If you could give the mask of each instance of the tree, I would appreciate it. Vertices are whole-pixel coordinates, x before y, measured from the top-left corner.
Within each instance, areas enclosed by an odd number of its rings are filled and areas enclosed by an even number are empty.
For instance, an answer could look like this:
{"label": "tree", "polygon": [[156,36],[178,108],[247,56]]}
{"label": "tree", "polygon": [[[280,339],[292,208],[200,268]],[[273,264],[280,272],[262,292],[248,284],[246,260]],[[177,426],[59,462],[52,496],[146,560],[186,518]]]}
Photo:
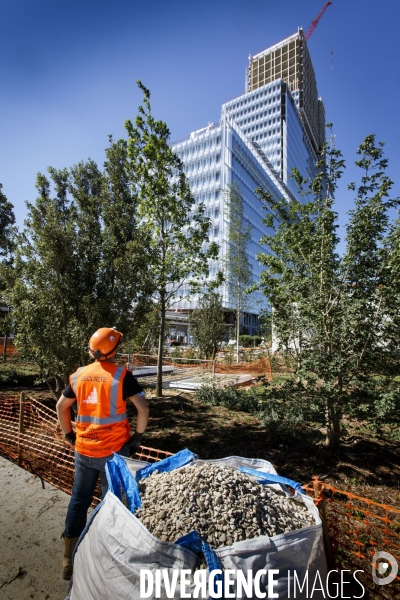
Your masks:
{"label": "tree", "polygon": [[[7,199],[5,195],[2,191],[2,184],[0,184],[0,295],[6,288],[7,282],[12,282],[13,276],[12,262],[16,231],[15,222],[15,216],[13,210],[13,206]],[[10,315],[4,311],[0,311],[1,324],[0,325],[0,333],[4,336],[3,353],[3,361],[6,362],[7,344],[7,337],[10,329]]]}
{"label": "tree", "polygon": [[[67,198],[69,173],[66,169],[61,170],[49,169],[57,194],[52,199],[49,179],[38,173],[36,184],[39,194],[35,204],[27,203],[28,213],[24,231],[19,235],[15,258],[15,268],[16,278],[14,287],[7,292],[7,298],[14,308],[15,330],[15,343],[21,354],[37,364],[41,376],[58,396],[67,382],[68,376],[83,359],[84,353],[83,336],[76,310],[82,288],[74,288],[79,282],[78,265],[76,259],[76,208]],[[54,378],[55,386],[49,383]]]}
{"label": "tree", "polygon": [[[20,234],[15,255],[15,286],[7,292],[7,298],[14,308],[16,344],[22,354],[38,364],[41,379],[46,381],[56,397],[60,395],[71,372],[88,361],[87,342],[90,336],[99,326],[114,325],[126,333],[132,328],[146,301],[147,270],[145,246],[139,250],[140,238],[137,234],[135,197],[131,192],[125,169],[127,152],[126,143],[110,140],[104,174],[93,161],[82,162],[69,169],[49,169],[50,180],[39,172],[36,185],[39,195],[35,203],[27,203],[28,213],[24,231]],[[56,193],[52,197],[52,185]]]}
{"label": "tree", "polygon": [[115,300],[108,305],[112,312],[107,322],[119,323],[125,334],[134,335],[141,321],[153,308],[150,298],[153,291],[151,273],[148,267],[150,260],[149,246],[147,237],[138,227],[138,212],[137,193],[129,177],[128,152],[127,140],[121,139],[114,141],[110,135],[110,144],[106,151],[102,213],[103,222],[102,235],[103,258],[101,269],[102,295],[107,303],[108,291],[110,291]]}
{"label": "tree", "polygon": [[13,210],[13,206],[2,191],[2,185],[0,182],[0,257],[3,262],[10,258],[14,247],[14,238],[16,231],[15,226],[15,216]]}
{"label": "tree", "polygon": [[128,120],[125,125],[128,135],[128,153],[130,160],[130,176],[132,184],[137,193],[139,224],[139,235],[146,239],[149,251],[149,272],[153,281],[154,299],[160,316],[159,331],[157,380],[156,394],[162,396],[162,363],[166,310],[179,298],[200,289],[201,278],[208,277],[208,260],[217,257],[218,246],[212,242],[206,250],[205,245],[208,240],[211,221],[204,217],[204,205],[195,206],[195,202],[183,170],[183,164],[168,144],[170,133],[165,123],[154,119],[151,112],[150,101],[150,92],[139,81],[138,86],[142,90],[144,98],[134,125]]}
{"label": "tree", "polygon": [[[290,422],[317,421],[326,426],[327,442],[335,449],[340,441],[342,419],[345,414],[368,419],[378,428],[385,422],[398,423],[400,403],[399,384],[394,380],[400,369],[400,305],[399,300],[400,266],[399,257],[400,222],[389,219],[390,210],[399,207],[400,200],[388,198],[392,183],[385,173],[387,162],[383,157],[382,143],[375,145],[375,135],[369,135],[356,151],[361,158],[355,163],[363,172],[360,187],[350,184],[349,189],[356,191],[355,209],[351,210],[346,236],[347,246],[343,257],[338,256],[337,216],[333,209],[335,191],[344,166],[341,154],[333,145],[333,135],[325,146],[315,181],[303,180],[298,172],[294,173],[303,196],[303,203],[294,200],[277,202],[259,189],[259,193],[267,208],[277,215],[280,222],[274,235],[265,237],[262,241],[270,246],[272,253],[259,256],[259,261],[266,267],[261,276],[261,285],[272,307],[273,330],[281,351],[293,359],[293,375],[282,387],[269,390],[274,403],[281,398],[284,402],[279,404],[280,417]],[[269,226],[273,226],[274,218],[271,213],[264,221]]]}
{"label": "tree", "polygon": [[239,188],[237,184],[230,184],[225,193],[225,215],[228,223],[225,262],[225,276],[227,283],[229,302],[233,307],[236,319],[237,362],[239,362],[239,342],[241,315],[249,305],[249,296],[248,289],[253,283],[252,272],[248,256],[248,247],[251,240],[251,225],[244,217],[244,213],[243,200]]}
{"label": "tree", "polygon": [[205,355],[207,360],[210,356],[213,361],[216,354],[219,350],[226,333],[226,328],[221,299],[215,292],[209,292],[202,295],[199,300],[199,304],[198,308],[194,310],[190,316],[190,331],[194,338],[201,352]]}

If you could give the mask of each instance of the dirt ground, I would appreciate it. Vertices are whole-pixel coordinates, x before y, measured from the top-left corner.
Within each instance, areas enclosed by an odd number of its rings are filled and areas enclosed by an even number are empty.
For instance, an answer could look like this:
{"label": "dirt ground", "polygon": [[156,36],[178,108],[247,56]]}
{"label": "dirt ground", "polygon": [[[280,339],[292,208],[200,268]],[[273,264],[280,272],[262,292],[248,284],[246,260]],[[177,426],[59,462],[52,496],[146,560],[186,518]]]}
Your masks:
{"label": "dirt ground", "polygon": [[[236,455],[269,460],[280,474],[303,483],[308,483],[313,475],[318,475],[339,488],[378,502],[400,508],[400,443],[381,439],[368,432],[362,423],[353,425],[338,451],[333,453],[326,448],[318,431],[305,428],[281,443],[273,444],[257,418],[247,413],[232,411],[225,408],[200,404],[193,396],[177,392],[162,398],[154,398],[154,391],[148,390],[151,417],[143,445],[174,453],[186,447],[205,459]],[[0,457],[0,506],[4,507],[0,514],[0,600],[41,599],[64,600],[68,584],[61,579],[60,572],[63,545],[60,539],[69,496],[46,483],[44,490],[40,479]],[[50,407],[55,403],[45,390],[32,390],[30,394]],[[136,412],[133,406],[128,408],[129,419],[134,423]]]}
{"label": "dirt ground", "polygon": [[0,600],[64,600],[67,591],[68,583],[61,578],[61,569],[63,545],[60,535],[62,531],[69,499],[67,494],[46,483],[43,487],[40,479],[0,456],[0,530],[1,534],[0,547]]}

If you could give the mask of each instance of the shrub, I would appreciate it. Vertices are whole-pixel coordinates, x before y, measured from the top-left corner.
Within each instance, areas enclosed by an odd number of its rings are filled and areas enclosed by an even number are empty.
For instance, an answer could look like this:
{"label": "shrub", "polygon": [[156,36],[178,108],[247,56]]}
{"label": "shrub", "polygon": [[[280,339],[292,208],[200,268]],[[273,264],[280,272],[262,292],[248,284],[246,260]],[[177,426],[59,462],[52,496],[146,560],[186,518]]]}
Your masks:
{"label": "shrub", "polygon": [[245,347],[252,347],[253,345],[253,336],[244,334],[239,336],[239,344]]}

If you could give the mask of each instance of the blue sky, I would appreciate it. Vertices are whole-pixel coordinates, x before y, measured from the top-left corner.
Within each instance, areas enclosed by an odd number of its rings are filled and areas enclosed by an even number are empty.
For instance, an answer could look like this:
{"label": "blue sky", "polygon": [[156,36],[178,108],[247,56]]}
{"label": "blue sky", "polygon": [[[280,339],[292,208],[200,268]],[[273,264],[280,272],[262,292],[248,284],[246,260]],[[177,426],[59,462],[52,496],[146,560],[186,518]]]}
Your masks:
{"label": "blue sky", "polygon": [[[123,122],[128,118],[134,119],[141,97],[135,83],[138,78],[150,89],[154,116],[168,122],[172,141],[219,119],[222,102],[243,92],[248,55],[253,55],[293,33],[302,25],[305,32],[324,4],[324,0],[204,0],[200,3],[180,0],[139,2],[135,0],[2,0],[0,4],[1,35],[0,40],[0,179],[4,192],[15,208],[18,225],[22,226],[26,213],[25,200],[34,201],[36,172],[45,172],[48,166],[67,167],[90,157],[102,165],[109,135],[124,136]],[[341,224],[347,221],[346,212],[351,208],[353,197],[344,184],[357,178],[355,150],[367,134],[376,133],[378,140],[386,142],[385,152],[390,161],[388,173],[395,181],[394,194],[400,195],[399,107],[400,71],[398,32],[400,17],[400,0],[333,0],[308,43],[315,70],[319,94],[324,99],[327,121],[333,121],[337,144],[342,150],[348,166],[337,196],[337,208]]]}

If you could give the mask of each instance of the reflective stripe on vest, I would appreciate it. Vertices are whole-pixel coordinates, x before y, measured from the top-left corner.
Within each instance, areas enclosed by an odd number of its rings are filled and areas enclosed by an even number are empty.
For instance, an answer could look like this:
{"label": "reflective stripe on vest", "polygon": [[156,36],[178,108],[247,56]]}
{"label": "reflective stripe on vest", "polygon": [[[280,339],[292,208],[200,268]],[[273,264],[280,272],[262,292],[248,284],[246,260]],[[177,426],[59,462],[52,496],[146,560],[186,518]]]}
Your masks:
{"label": "reflective stripe on vest", "polygon": [[126,411],[125,413],[111,417],[103,417],[105,418],[99,417],[85,416],[77,415],[77,421],[83,423],[89,423],[99,425],[104,425],[117,423],[126,420],[127,416]]}
{"label": "reflective stripe on vest", "polygon": [[[110,417],[100,417],[77,415],[77,422],[94,424],[99,425],[104,425],[122,422],[127,419],[127,413],[117,414],[118,391],[121,378],[125,370],[125,367],[118,367],[113,376],[112,377],[110,396]],[[75,385],[77,376],[82,369],[79,369],[73,377],[73,385]]]}
{"label": "reflective stripe on vest", "polygon": [[110,417],[117,416],[118,388],[122,374],[125,368],[120,366],[115,372],[112,382],[111,386],[110,401]]}
{"label": "reflective stripe on vest", "polygon": [[78,374],[81,372],[84,367],[80,367],[73,375],[71,379],[71,386],[76,398],[76,383]]}

